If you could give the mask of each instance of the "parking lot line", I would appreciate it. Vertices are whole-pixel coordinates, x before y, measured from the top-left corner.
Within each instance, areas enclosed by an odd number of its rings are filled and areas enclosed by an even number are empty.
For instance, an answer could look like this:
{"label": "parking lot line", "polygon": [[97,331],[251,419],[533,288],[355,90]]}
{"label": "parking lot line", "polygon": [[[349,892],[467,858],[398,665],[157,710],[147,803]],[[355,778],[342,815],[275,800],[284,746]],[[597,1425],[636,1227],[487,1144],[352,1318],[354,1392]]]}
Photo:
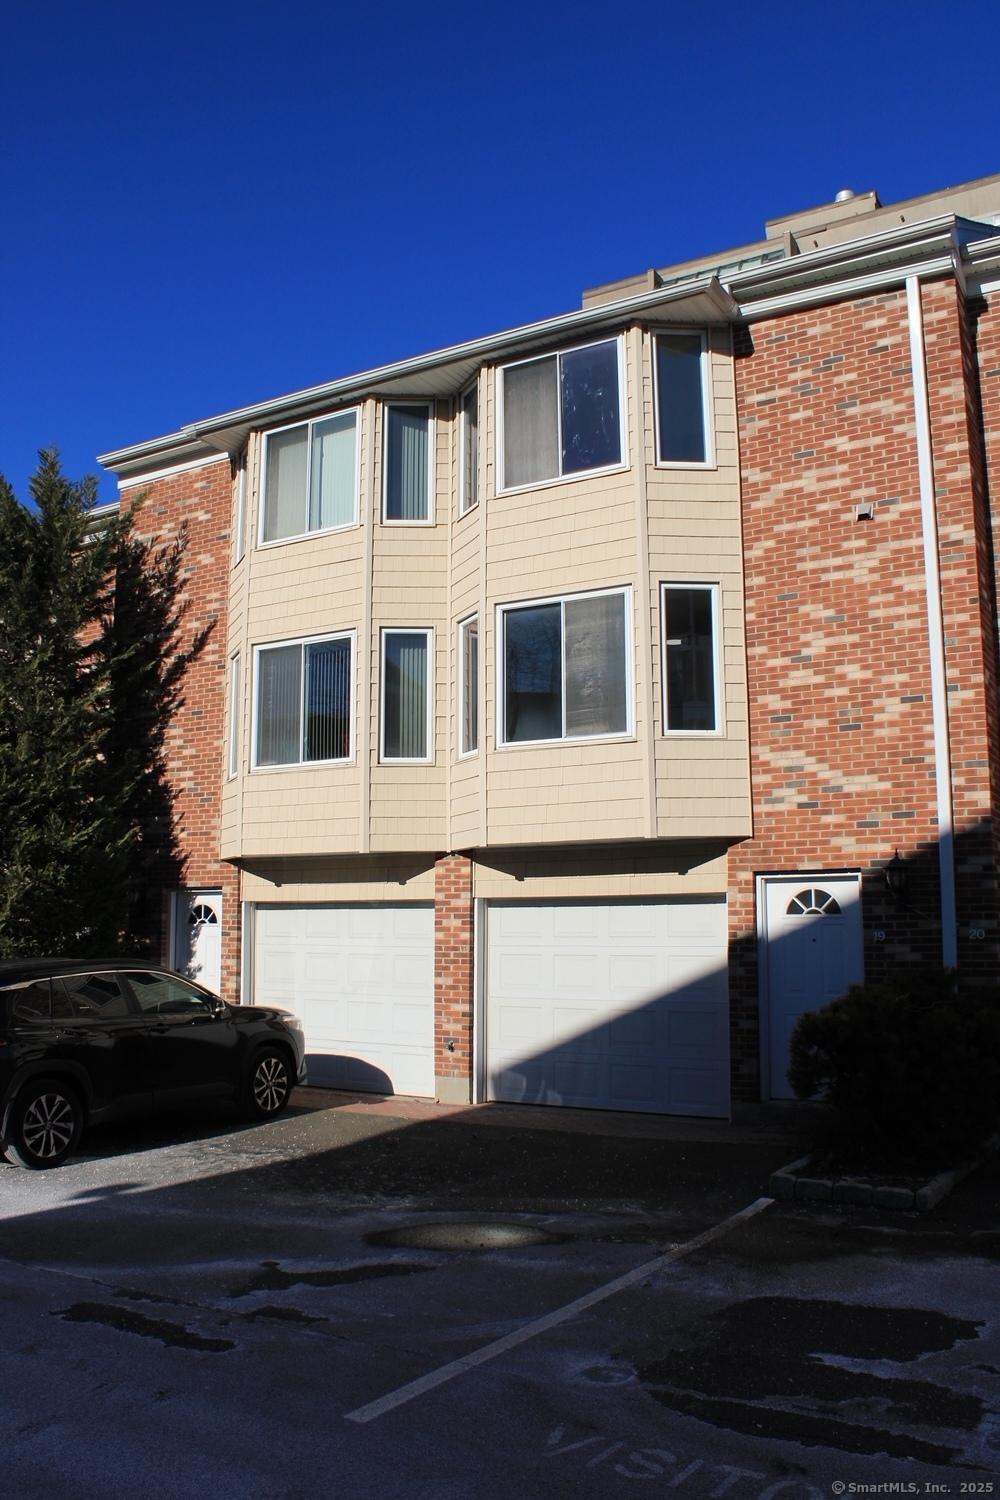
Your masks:
{"label": "parking lot line", "polygon": [[345,1414],[345,1419],[361,1424],[367,1423],[450,1381],[467,1372],[498,1357],[507,1351],[571,1319],[585,1310],[644,1280],[725,1235],[738,1225],[766,1209],[775,1200],[763,1196],[738,1212],[691,1239],[623,1275],[504,1336],[421,1377],[374,1401]]}

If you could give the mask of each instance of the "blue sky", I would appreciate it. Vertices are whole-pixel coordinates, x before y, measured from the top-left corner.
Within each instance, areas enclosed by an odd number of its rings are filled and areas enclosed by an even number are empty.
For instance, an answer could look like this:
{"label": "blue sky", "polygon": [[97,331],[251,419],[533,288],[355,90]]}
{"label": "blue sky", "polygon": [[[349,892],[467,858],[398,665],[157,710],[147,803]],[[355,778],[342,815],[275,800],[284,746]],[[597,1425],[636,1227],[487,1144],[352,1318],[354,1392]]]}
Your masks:
{"label": "blue sky", "polygon": [[[258,6],[215,0],[154,5],[137,0],[7,0],[0,39],[0,469],[23,497],[38,447],[56,444],[72,477],[96,470],[95,454],[171,430],[194,418],[576,306],[583,287],[762,237],[764,219],[828,200],[845,185],[893,200],[1000,171],[1000,107],[991,77],[1000,41],[1000,7],[977,0],[799,3],[627,6],[556,0],[486,6],[347,5],[297,0]],[[115,482],[105,475],[101,498],[114,498]]]}

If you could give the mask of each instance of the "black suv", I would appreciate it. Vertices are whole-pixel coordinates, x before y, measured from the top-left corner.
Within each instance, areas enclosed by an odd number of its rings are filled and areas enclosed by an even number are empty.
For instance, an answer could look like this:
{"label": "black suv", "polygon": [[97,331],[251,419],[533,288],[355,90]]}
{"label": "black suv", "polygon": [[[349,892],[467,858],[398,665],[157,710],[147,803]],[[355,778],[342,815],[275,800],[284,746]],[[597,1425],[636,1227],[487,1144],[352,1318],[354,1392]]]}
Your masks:
{"label": "black suv", "polygon": [[35,959],[0,962],[0,1145],[12,1162],[33,1169],[57,1166],[77,1146],[83,1126],[93,1122],[147,1112],[165,1104],[233,1099],[254,1119],[276,1116],[286,1105],[295,1081],[305,1081],[304,1038],[300,1022],[288,1012],[274,1008],[232,1006],[187,979],[138,961],[95,962]]}

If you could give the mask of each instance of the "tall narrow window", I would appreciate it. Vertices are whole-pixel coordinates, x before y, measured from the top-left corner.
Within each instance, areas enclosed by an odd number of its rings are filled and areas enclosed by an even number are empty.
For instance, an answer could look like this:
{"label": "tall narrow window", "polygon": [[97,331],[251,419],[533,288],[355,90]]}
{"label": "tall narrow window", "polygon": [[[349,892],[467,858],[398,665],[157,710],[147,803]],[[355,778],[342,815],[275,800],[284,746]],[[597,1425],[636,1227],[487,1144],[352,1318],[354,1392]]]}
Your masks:
{"label": "tall narrow window", "polygon": [[230,779],[237,775],[239,767],[240,727],[241,715],[241,656],[237,653],[230,658],[230,690],[229,713],[228,758],[228,775]]}
{"label": "tall narrow window", "polygon": [[502,372],[503,488],[511,488],[619,465],[623,460],[623,419],[619,368],[620,340],[614,339],[506,367]]}
{"label": "tall narrow window", "polygon": [[431,411],[427,405],[400,405],[386,407],[385,419],[384,467],[385,471],[384,520],[389,521],[428,522],[431,518],[430,504],[431,484]]}
{"label": "tall narrow window", "polygon": [[245,449],[239,461],[236,477],[236,498],[235,502],[233,559],[234,565],[242,559],[245,553],[246,504],[247,492],[247,453]]}
{"label": "tall narrow window", "polygon": [[348,635],[258,648],[255,713],[256,729],[254,765],[258,767],[347,760],[351,754],[353,636]]}
{"label": "tall narrow window", "polygon": [[617,591],[509,607],[502,611],[504,691],[503,743],[605,736],[627,733],[630,726],[629,699],[628,603],[625,591]]}
{"label": "tall narrow window", "polygon": [[657,435],[657,460],[664,464],[703,464],[708,462],[709,454],[706,413],[707,363],[706,339],[702,333],[673,332],[657,335],[655,345]]}
{"label": "tall narrow window", "polygon": [[430,759],[430,632],[423,630],[384,630],[383,635],[382,670],[382,759],[387,760],[407,760],[424,761]]}
{"label": "tall narrow window", "polygon": [[265,448],[261,539],[264,543],[354,524],[357,518],[357,409],[353,409],[316,421],[265,435]]}
{"label": "tall narrow window", "polygon": [[460,514],[464,515],[478,503],[478,386],[474,384],[463,396],[461,408],[461,455]]}
{"label": "tall narrow window", "polygon": [[664,729],[669,732],[714,732],[720,728],[720,712],[718,699],[717,640],[717,589],[710,585],[667,585],[662,590]]}
{"label": "tall narrow window", "polygon": [[459,754],[463,756],[471,754],[478,750],[478,710],[479,664],[478,617],[473,617],[459,624]]}

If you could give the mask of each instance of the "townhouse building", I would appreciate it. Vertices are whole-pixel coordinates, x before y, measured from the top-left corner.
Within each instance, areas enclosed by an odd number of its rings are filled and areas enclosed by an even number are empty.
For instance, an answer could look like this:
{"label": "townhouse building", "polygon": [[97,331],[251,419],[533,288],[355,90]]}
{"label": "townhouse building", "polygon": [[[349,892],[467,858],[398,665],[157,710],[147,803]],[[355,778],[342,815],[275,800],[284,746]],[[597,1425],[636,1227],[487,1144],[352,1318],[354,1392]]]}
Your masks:
{"label": "townhouse building", "polygon": [[991,497],[1000,487],[1000,176],[885,207],[869,192],[768,222],[763,241],[586,292],[579,310],[229,412],[103,456],[127,505],[142,495],[142,527],[166,538],[186,523],[190,628],[213,625],[169,734],[184,887],[163,890],[162,956],[238,1001],[290,1003],[305,1019],[312,1082],[467,1102],[487,1099],[724,1117],[757,1100],[787,1098],[787,1041],[798,1014],[903,961],[995,971],[998,958],[997,586]]}

